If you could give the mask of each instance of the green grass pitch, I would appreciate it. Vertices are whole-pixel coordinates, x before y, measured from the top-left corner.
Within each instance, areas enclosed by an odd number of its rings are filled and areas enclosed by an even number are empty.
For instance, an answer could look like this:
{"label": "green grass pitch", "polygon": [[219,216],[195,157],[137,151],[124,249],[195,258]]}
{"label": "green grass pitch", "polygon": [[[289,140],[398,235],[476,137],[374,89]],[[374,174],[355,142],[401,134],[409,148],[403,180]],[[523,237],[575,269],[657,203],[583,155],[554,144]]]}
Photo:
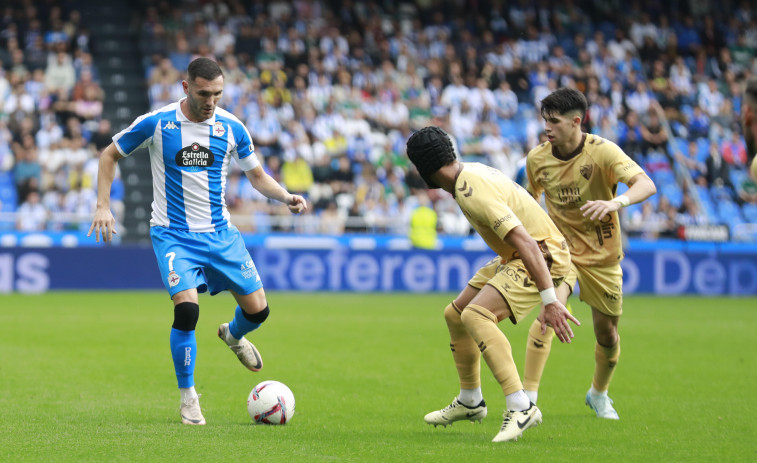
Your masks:
{"label": "green grass pitch", "polygon": [[[487,367],[482,361],[483,388],[490,414],[480,425],[460,422],[446,428],[425,425],[423,414],[447,405],[459,390],[442,313],[452,294],[299,294],[272,292],[267,295],[273,312],[264,326],[250,337],[260,350],[266,364],[260,373],[247,372],[216,335],[217,325],[232,318],[234,303],[230,295],[201,296],[196,384],[208,425],[193,427],[180,425],[178,394],[167,340],[173,316],[169,299],[164,292],[55,292],[36,296],[0,295],[0,461],[269,461],[274,462],[629,461],[647,462],[757,461],[757,335],[757,299],[627,297],[621,327],[622,355],[611,390],[621,421],[598,420],[583,401],[592,376],[594,343],[589,307],[573,299],[574,311],[583,323],[571,345],[554,344],[540,392],[539,404],[544,416],[543,424],[526,432],[517,443],[491,444],[499,428],[505,400]],[[275,379],[288,384],[296,396],[296,414],[286,426],[253,426],[246,412],[246,397],[257,381]],[[521,325],[500,324],[512,343],[515,358],[521,372],[529,320]]]}

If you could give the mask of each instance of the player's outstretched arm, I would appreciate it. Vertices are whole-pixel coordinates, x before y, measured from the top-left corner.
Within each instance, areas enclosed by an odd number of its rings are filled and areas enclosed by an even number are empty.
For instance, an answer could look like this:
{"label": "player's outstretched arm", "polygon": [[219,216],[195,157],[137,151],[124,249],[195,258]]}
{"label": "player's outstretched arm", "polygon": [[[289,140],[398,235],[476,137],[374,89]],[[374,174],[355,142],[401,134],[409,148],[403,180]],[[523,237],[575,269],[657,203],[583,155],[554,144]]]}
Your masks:
{"label": "player's outstretched arm", "polygon": [[560,341],[570,343],[574,335],[568,322],[569,320],[580,327],[580,322],[573,316],[557,298],[550,273],[540,249],[535,240],[528,234],[523,226],[519,225],[512,229],[505,237],[505,241],[516,249],[520,255],[523,262],[541,294],[543,303],[543,309],[539,315],[539,319],[542,325],[542,334],[546,333],[546,327],[551,326]]}
{"label": "player's outstretched arm", "polygon": [[656,193],[656,187],[653,181],[644,173],[640,173],[632,177],[628,182],[629,189],[626,192],[611,200],[602,200],[588,201],[580,208],[583,213],[584,217],[589,217],[593,220],[602,220],[607,214],[618,210],[623,207],[641,202],[645,200]]}
{"label": "player's outstretched arm", "polygon": [[96,241],[99,242],[101,236],[103,242],[112,241],[112,235],[117,233],[115,226],[115,220],[110,209],[110,192],[115,175],[116,163],[123,157],[119,152],[113,142],[104,149],[100,155],[98,167],[97,199],[96,208],[93,220],[87,236],[89,237],[94,230]]}
{"label": "player's outstretched arm", "polygon": [[267,174],[261,166],[258,166],[253,169],[245,172],[245,174],[251,183],[253,187],[268,198],[276,200],[286,204],[291,212],[296,214],[301,212],[307,208],[306,200],[300,195],[291,194],[274,180],[271,176]]}

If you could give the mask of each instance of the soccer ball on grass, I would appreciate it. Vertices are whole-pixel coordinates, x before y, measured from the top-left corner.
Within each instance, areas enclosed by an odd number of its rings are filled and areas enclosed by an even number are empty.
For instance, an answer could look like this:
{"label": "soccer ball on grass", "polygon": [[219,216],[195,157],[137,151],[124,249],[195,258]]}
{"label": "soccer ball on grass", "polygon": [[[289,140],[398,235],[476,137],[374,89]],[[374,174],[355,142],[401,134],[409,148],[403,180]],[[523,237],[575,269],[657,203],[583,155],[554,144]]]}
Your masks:
{"label": "soccer ball on grass", "polygon": [[254,424],[262,424],[281,425],[285,424],[291,420],[295,410],[295,400],[292,391],[283,383],[276,381],[263,381],[254,387],[250,393],[247,402],[247,410]]}

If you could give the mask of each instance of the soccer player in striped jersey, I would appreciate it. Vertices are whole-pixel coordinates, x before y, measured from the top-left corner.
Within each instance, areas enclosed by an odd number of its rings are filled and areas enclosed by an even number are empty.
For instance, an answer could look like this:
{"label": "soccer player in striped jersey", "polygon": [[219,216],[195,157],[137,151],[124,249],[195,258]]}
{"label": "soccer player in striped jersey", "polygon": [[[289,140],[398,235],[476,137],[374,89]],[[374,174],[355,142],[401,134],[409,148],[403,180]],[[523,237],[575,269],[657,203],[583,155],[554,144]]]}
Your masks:
{"label": "soccer player in striped jersey", "polygon": [[[620,339],[618,335],[618,322],[622,313],[622,272],[620,264],[623,257],[618,209],[641,202],[656,193],[656,187],[640,166],[625,154],[616,144],[595,135],[582,133],[581,124],[587,110],[587,102],[583,94],[574,89],[560,88],[541,101],[541,113],[545,121],[545,130],[548,140],[529,152],[527,159],[528,189],[536,199],[544,192],[548,213],[568,242],[571,255],[571,271],[556,291],[559,299],[565,304],[577,280],[580,286],[580,299],[591,306],[596,341],[594,377],[585,401],[600,418],[619,419],[607,393],[620,353]],[[530,327],[524,371],[524,387],[532,402],[536,402],[539,383],[549,354],[552,340],[552,328],[544,331],[537,319]],[[616,196],[619,181],[630,187],[625,193]]]}
{"label": "soccer player in striped jersey", "polygon": [[115,231],[115,221],[110,209],[110,191],[117,162],[139,148],[145,147],[149,150],[153,181],[153,196],[150,234],[163,282],[173,301],[174,319],[170,335],[170,347],[181,397],[180,408],[182,424],[205,425],[194,383],[194,374],[197,346],[194,332],[199,315],[198,292],[208,291],[213,295],[225,290],[230,291],[238,304],[232,320],[219,326],[218,335],[249,370],[258,371],[263,366],[260,354],[244,335],[258,328],[268,316],[269,308],[259,275],[239,232],[230,221],[224,198],[227,172],[232,157],[237,162],[255,189],[267,197],[285,203],[293,214],[306,209],[306,202],[302,196],[290,194],[263,170],[247,128],[232,114],[217,106],[224,89],[224,76],[217,63],[207,58],[199,58],[189,63],[187,79],[182,84],[186,97],[177,102],[139,117],[130,126],[114,136],[111,144],[102,151],[99,162],[97,206],[89,234],[94,231],[96,240],[111,241]]}

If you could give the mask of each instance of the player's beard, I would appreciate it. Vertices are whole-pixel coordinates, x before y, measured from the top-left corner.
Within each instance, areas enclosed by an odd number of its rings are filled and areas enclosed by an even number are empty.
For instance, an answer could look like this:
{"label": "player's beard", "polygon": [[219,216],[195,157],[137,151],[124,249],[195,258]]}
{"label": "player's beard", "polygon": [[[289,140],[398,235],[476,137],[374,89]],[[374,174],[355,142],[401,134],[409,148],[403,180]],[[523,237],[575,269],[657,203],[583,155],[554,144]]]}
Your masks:
{"label": "player's beard", "polygon": [[189,105],[190,111],[194,117],[201,121],[209,119],[213,114],[215,107],[212,108],[209,114],[204,113],[205,104],[201,102],[196,101],[191,97],[187,98]]}

